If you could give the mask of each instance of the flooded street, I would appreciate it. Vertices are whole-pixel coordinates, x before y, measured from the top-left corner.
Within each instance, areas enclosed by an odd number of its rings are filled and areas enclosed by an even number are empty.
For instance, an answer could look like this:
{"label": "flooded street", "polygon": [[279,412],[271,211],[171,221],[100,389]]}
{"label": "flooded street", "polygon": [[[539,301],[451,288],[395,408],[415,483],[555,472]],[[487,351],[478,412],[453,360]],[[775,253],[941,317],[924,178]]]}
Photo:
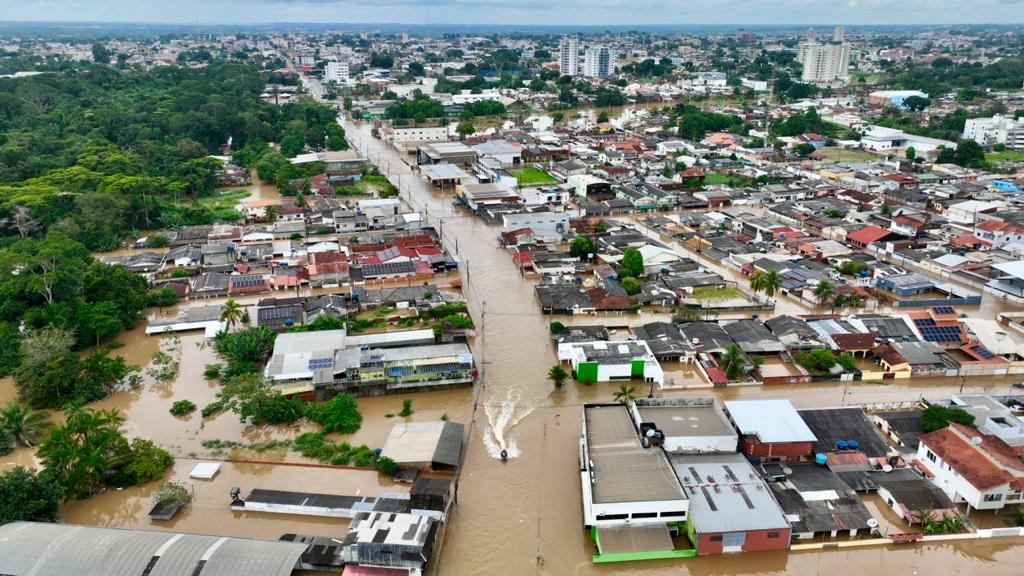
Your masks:
{"label": "flooded street", "polygon": [[[1024,549],[1012,541],[910,546],[786,554],[762,553],[741,556],[696,558],[685,561],[592,565],[594,546],[583,529],[577,456],[583,403],[610,400],[618,384],[575,385],[555,391],[545,374],[557,361],[547,330],[552,317],[540,315],[531,282],[521,278],[508,253],[496,246],[497,229],[451,207],[451,193],[432,192],[385,143],[370,136],[370,124],[343,123],[351,141],[364,155],[389,161],[392,181],[401,183],[402,194],[414,208],[428,212],[433,226],[443,220],[445,242],[453,251],[457,238],[471,311],[480,324],[474,350],[483,374],[454,516],[448,527],[437,562],[440,574],[664,574],[862,574],[867,567],[880,574],[1021,574],[1024,570]],[[915,379],[885,384],[817,384],[666,392],[670,394],[714,394],[722,399],[790,397],[798,408],[947,397],[961,387],[958,379]],[[654,315],[645,313],[634,317],[582,317],[565,323],[625,325],[650,321]],[[1008,392],[1010,381],[988,380],[965,383],[964,391]],[[512,458],[503,463],[494,452],[496,447],[505,447]],[[794,303],[778,312],[807,313]],[[672,371],[684,380],[689,371],[677,367]]]}
{"label": "flooded street", "polygon": [[[461,259],[466,296],[478,330],[471,344],[482,376],[477,388],[358,399],[364,423],[356,434],[331,438],[378,448],[384,442],[406,397],[413,400],[412,421],[447,419],[471,425],[454,513],[435,552],[434,563],[440,575],[601,574],[649,575],[671,573],[702,575],[781,574],[811,575],[912,574],[1010,575],[1024,573],[1024,547],[1014,540],[828,550],[821,552],[764,553],[696,558],[680,561],[593,565],[594,547],[583,527],[577,454],[583,403],[610,402],[619,383],[570,384],[556,391],[546,373],[557,362],[547,323],[556,319],[566,324],[606,324],[622,328],[671,317],[653,312],[622,316],[543,317],[534,296],[533,281],[522,278],[508,253],[495,241],[499,230],[452,206],[452,193],[431,191],[394,150],[370,136],[370,124],[343,124],[352,142],[364,155],[383,163],[411,207],[428,214],[429,224],[443,231],[444,244]],[[282,449],[260,452],[245,448],[219,450],[203,448],[203,440],[222,440],[247,444],[291,438],[316,426],[254,426],[241,424],[235,414],[173,416],[167,411],[175,400],[189,399],[201,408],[215,399],[219,385],[202,377],[205,364],[218,361],[199,333],[187,333],[178,338],[145,336],[143,323],[118,338],[123,345],[112,353],[144,369],[161,346],[181,361],[179,373],[169,382],[147,380],[139,389],[120,392],[90,407],[119,409],[125,414],[127,435],[151,438],[178,458],[169,478],[184,482],[195,494],[195,502],[171,522],[151,522],[146,515],[155,485],[107,492],[92,498],[62,505],[64,522],[270,538],[290,532],[341,537],[347,520],[230,511],[228,491],[237,485],[245,496],[252,488],[305,490],[338,494],[376,495],[383,491],[406,491],[371,472],[314,466],[296,453]],[[957,378],[899,380],[886,383],[834,383],[708,389],[692,365],[666,364],[665,372],[672,385],[663,395],[714,395],[721,399],[789,398],[799,408],[945,398],[961,389]],[[963,392],[1009,393],[1013,379],[967,379]],[[187,473],[202,459],[224,461],[219,475],[211,481],[190,480]],[[0,459],[0,467],[37,464],[30,450],[20,449]],[[806,314],[811,310],[789,298],[780,298],[776,313]],[[745,278],[702,257],[701,263],[746,287]],[[964,312],[991,316],[1003,304],[987,297],[984,305]],[[11,378],[0,380],[0,402],[17,396]],[[250,185],[254,198],[275,197],[274,187]],[[883,526],[897,525],[882,503],[869,503],[885,520]],[[173,316],[178,306],[145,312]],[[252,306],[263,295],[238,300]],[[769,368],[781,373],[790,369],[773,363]],[[215,302],[186,303],[181,306],[205,306]],[[637,383],[637,395],[646,395],[647,389]],[[510,456],[506,463],[499,458],[502,449]]]}

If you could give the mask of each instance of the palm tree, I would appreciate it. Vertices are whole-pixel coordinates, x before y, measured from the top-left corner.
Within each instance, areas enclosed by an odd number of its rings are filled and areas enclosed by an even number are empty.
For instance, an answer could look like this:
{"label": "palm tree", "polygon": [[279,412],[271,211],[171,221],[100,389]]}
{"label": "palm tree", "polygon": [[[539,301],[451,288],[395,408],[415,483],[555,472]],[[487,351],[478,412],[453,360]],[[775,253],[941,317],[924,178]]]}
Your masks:
{"label": "palm tree", "polygon": [[763,276],[763,290],[768,297],[772,297],[782,288],[782,279],[780,275],[777,271],[773,270]]}
{"label": "palm tree", "polygon": [[627,405],[635,399],[635,388],[624,383],[623,382],[613,396],[616,401],[624,405]]}
{"label": "palm tree", "polygon": [[564,368],[559,364],[552,367],[548,373],[548,377],[554,384],[556,388],[561,388],[568,377],[568,374]]}
{"label": "palm tree", "polygon": [[277,218],[277,210],[276,206],[271,205],[265,207],[265,219],[266,223],[271,224],[275,222]]}
{"label": "palm tree", "polygon": [[849,295],[846,300],[847,305],[850,307],[856,308],[860,306],[864,298],[860,295],[855,293]]}
{"label": "palm tree", "polygon": [[755,270],[750,276],[749,281],[750,287],[755,293],[759,292],[765,288],[765,273],[761,270]]}
{"label": "palm tree", "polygon": [[233,299],[229,299],[223,306],[220,317],[220,321],[226,323],[229,332],[234,326],[242,321],[245,313],[244,308]]}
{"label": "palm tree", "polygon": [[42,411],[34,412],[27,406],[12,400],[5,405],[0,411],[0,432],[7,435],[20,445],[27,447],[34,447],[45,435],[51,426],[48,413]]}
{"label": "palm tree", "polygon": [[728,346],[718,362],[720,366],[730,380],[738,379],[742,375],[745,364],[744,356],[742,350],[737,344],[733,343]]}
{"label": "palm tree", "polygon": [[821,304],[830,299],[833,294],[833,285],[829,280],[822,279],[813,290],[814,295],[820,304]]}
{"label": "palm tree", "polygon": [[842,309],[846,305],[847,299],[843,294],[835,294],[832,301],[832,312],[834,313],[836,308]]}

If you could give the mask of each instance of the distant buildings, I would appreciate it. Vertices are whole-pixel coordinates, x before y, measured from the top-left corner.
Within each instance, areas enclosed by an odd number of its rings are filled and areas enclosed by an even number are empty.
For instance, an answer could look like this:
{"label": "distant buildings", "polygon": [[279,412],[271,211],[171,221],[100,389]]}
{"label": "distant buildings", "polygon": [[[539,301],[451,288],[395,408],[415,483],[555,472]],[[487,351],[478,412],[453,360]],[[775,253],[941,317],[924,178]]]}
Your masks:
{"label": "distant buildings", "polygon": [[873,92],[868,95],[868,105],[885,107],[887,106],[903,107],[907,99],[911,97],[928,98],[929,94],[916,90],[890,90],[886,91],[877,91]]}
{"label": "distant buildings", "polygon": [[820,85],[827,85],[847,80],[850,57],[850,45],[844,42],[837,44],[821,44],[814,41],[808,41],[798,45],[798,59],[803,63],[802,82]]}
{"label": "distant buildings", "polygon": [[983,146],[994,146],[1000,144],[1004,145],[1008,148],[1016,150],[1024,150],[1024,117],[1015,119],[998,115],[988,118],[976,118],[966,120],[962,138],[972,140]]}
{"label": "distant buildings", "polygon": [[559,70],[562,75],[575,76],[579,74],[578,51],[579,53],[579,41],[577,37],[573,36],[562,37],[559,43]]}
{"label": "distant buildings", "polygon": [[590,47],[585,51],[584,68],[583,76],[595,78],[608,76],[614,74],[614,54],[613,50],[606,46],[599,45]]}
{"label": "distant buildings", "polygon": [[335,61],[328,61],[325,68],[324,79],[326,81],[341,84],[347,84],[350,80],[350,73],[348,63]]}

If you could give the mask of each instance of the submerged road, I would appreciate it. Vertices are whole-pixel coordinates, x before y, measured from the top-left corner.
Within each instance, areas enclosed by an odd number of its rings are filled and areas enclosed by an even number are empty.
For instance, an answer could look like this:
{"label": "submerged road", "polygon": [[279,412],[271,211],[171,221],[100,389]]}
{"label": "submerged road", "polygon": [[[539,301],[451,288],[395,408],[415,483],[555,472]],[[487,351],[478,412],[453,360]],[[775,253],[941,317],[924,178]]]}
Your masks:
{"label": "submerged road", "polygon": [[[452,193],[432,190],[408,164],[414,161],[371,135],[371,125],[342,119],[351,145],[378,165],[414,209],[426,212],[429,224],[443,231],[443,243],[461,258],[470,310],[479,327],[473,350],[483,373],[477,392],[478,401],[463,467],[456,508],[437,558],[437,574],[640,574],[805,574],[860,575],[868,566],[878,574],[1024,574],[1024,552],[1017,540],[829,551],[821,553],[763,553],[724,557],[704,557],[683,561],[593,565],[590,559],[594,549],[583,527],[577,450],[584,402],[610,402],[618,384],[579,385],[572,382],[555,391],[545,374],[557,361],[546,327],[552,318],[540,314],[531,283],[520,276],[508,253],[497,242],[498,229],[452,206]],[[816,384],[687,391],[683,394],[739,398],[789,398],[800,408],[948,397],[960,389],[960,379],[915,379],[883,384]],[[988,379],[976,382],[967,379],[963,391],[1010,392],[1009,381]],[[636,322],[635,317],[594,317],[593,322]],[[507,463],[497,457],[503,448],[512,456]]]}

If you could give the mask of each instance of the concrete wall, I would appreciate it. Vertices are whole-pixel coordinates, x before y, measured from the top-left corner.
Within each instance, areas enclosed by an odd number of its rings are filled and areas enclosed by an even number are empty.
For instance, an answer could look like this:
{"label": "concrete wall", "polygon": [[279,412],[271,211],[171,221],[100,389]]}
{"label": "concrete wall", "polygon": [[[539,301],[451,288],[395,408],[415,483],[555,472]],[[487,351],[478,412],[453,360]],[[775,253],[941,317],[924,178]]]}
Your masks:
{"label": "concrete wall", "polygon": [[[747,531],[741,550],[727,550],[723,548],[724,533],[697,533],[695,545],[698,555],[707,555],[737,552],[750,552],[774,550],[785,550],[789,548],[790,542],[790,529],[788,527],[772,530],[761,530]],[[770,538],[768,534],[775,534],[775,537]],[[717,537],[722,540],[714,541]]]}
{"label": "concrete wall", "polygon": [[741,439],[740,445],[741,451],[746,456],[765,458],[784,458],[808,456],[813,452],[813,442],[771,443],[773,444],[767,444],[760,442],[755,436],[746,436]]}

